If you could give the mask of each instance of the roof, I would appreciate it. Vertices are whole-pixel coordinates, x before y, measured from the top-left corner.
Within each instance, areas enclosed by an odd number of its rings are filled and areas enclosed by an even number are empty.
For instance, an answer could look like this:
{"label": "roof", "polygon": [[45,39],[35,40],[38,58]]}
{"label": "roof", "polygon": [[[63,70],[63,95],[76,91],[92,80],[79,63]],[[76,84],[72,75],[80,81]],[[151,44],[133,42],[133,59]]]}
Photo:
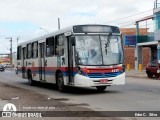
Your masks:
{"label": "roof", "polygon": [[152,41],[148,42],[138,43],[137,46],[146,46],[146,47],[154,45],[158,45],[158,41]]}
{"label": "roof", "polygon": [[136,21],[135,22],[135,23],[147,20],[152,19],[155,17],[152,15],[148,16],[147,16]]}

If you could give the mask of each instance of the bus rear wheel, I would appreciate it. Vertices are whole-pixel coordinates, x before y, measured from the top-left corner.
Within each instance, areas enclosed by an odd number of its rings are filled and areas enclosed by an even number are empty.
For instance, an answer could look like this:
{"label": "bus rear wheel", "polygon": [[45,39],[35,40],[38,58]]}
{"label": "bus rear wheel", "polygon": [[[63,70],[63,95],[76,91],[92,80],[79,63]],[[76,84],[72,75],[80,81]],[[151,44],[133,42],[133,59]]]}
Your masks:
{"label": "bus rear wheel", "polygon": [[28,78],[29,84],[30,86],[34,86],[35,85],[35,81],[32,79],[32,75],[30,70],[28,73]]}
{"label": "bus rear wheel", "polygon": [[105,90],[107,86],[98,86],[96,87],[98,92],[102,92],[105,91]]}
{"label": "bus rear wheel", "polygon": [[66,90],[66,86],[64,85],[63,74],[61,73],[59,73],[57,77],[57,82],[58,90],[61,92],[65,92]]}

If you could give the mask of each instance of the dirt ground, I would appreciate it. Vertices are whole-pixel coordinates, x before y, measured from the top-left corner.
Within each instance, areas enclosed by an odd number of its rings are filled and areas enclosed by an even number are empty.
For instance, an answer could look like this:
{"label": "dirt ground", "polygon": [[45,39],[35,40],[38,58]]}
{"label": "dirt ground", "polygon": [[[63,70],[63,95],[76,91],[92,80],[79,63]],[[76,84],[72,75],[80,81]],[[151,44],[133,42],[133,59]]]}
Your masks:
{"label": "dirt ground", "polygon": [[[84,115],[86,114],[85,111],[94,111],[90,109],[83,106],[89,106],[86,104],[70,104],[62,102],[68,100],[65,98],[61,98],[57,99],[51,98],[49,96],[36,93],[30,90],[28,90],[16,87],[8,84],[0,83],[0,111],[4,110],[3,109],[3,103],[4,105],[7,103],[12,103],[17,107],[17,111],[24,111],[22,112],[29,111],[38,111],[42,112],[42,118],[29,118],[34,120],[39,119],[44,119],[48,120],[52,119],[59,120],[82,120],[121,120],[117,118],[103,117],[91,117],[92,115],[88,117],[81,117],[82,113]],[[57,117],[53,115],[54,111],[57,112]],[[28,118],[15,118],[18,119],[30,119]],[[78,114],[82,111],[81,115]],[[3,118],[1,117],[0,117],[0,120]],[[46,112],[46,111],[50,111],[51,112]],[[4,120],[4,118],[2,119]],[[69,112],[70,111],[72,112]],[[78,111],[80,112],[77,112]],[[72,117],[73,116],[75,117]]]}

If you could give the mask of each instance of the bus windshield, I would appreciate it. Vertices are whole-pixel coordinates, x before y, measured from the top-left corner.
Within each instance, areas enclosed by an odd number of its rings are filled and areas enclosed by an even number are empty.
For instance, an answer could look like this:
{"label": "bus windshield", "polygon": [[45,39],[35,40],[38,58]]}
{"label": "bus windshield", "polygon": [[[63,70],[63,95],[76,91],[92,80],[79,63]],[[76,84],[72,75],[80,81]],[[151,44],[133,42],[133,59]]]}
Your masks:
{"label": "bus windshield", "polygon": [[123,51],[120,36],[110,35],[77,35],[76,37],[75,35],[76,47],[75,45],[76,55],[76,60],[78,64],[83,65],[111,65],[123,63]]}

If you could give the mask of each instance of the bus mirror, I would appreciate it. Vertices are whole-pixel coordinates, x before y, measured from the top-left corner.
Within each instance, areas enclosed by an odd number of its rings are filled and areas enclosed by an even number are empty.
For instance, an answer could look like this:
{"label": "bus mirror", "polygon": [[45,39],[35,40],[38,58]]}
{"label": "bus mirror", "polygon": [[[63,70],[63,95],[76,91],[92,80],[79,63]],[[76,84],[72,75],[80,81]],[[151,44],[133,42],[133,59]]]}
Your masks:
{"label": "bus mirror", "polygon": [[75,38],[72,36],[71,35],[71,40],[72,46],[75,46]]}

